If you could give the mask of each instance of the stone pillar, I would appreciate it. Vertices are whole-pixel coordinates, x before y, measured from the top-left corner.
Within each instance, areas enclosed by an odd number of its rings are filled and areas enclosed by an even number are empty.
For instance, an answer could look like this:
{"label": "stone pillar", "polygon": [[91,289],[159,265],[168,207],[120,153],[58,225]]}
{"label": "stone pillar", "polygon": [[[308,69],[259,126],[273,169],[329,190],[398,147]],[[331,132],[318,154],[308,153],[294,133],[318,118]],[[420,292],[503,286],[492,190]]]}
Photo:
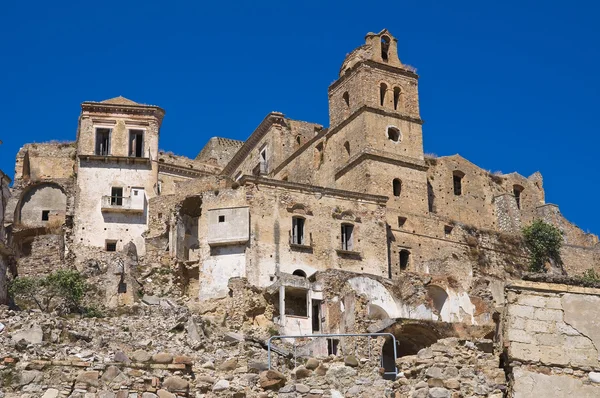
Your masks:
{"label": "stone pillar", "polygon": [[285,288],[283,285],[279,287],[279,303],[280,321],[280,325],[283,326],[285,325]]}

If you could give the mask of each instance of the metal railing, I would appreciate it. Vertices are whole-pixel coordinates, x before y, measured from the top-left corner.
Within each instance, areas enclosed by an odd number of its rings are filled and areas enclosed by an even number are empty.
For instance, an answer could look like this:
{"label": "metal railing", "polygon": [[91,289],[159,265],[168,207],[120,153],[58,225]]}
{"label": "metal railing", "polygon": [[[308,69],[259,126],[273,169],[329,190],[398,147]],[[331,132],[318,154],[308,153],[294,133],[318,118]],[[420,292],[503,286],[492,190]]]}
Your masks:
{"label": "metal railing", "polygon": [[[274,339],[284,339],[289,338],[293,339],[300,338],[321,338],[344,337],[377,337],[384,336],[391,337],[393,341],[394,357],[394,362],[397,357],[397,342],[395,336],[391,333],[350,333],[348,334],[323,334],[301,335],[284,335],[272,336],[267,340],[268,356],[268,369],[271,370],[271,353],[272,349],[271,342]],[[394,380],[396,379],[398,372],[397,368],[394,363],[394,370],[391,372],[384,372],[383,375],[394,375]],[[293,345],[294,347],[294,367],[297,367],[296,358],[296,345],[294,341]],[[380,361],[381,367],[384,368],[383,357],[383,352]],[[370,352],[370,339],[368,340],[369,348],[369,354]]]}

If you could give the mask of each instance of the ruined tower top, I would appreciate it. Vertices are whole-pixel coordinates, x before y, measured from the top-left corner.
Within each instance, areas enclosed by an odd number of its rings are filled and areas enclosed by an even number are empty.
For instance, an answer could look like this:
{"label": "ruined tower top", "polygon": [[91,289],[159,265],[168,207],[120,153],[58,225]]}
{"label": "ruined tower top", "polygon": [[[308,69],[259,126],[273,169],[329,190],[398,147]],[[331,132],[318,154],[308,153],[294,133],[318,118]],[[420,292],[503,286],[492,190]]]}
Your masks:
{"label": "ruined tower top", "polygon": [[371,32],[366,35],[365,40],[365,44],[357,48],[347,55],[342,65],[340,72],[341,76],[359,62],[369,60],[384,64],[400,67],[403,66],[398,56],[397,49],[397,39],[393,37],[387,29],[385,29],[376,34]]}

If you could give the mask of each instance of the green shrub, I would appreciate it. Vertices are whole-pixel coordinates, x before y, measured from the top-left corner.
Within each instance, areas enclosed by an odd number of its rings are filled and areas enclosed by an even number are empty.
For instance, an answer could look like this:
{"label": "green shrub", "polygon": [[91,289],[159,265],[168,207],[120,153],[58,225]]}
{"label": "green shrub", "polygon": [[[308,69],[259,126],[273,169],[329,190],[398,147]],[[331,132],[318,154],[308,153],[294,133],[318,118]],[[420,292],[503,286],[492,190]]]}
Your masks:
{"label": "green shrub", "polygon": [[600,274],[599,274],[592,268],[591,268],[587,270],[582,274],[582,279],[587,282],[600,282]]}
{"label": "green shrub", "polygon": [[530,264],[529,269],[533,272],[546,272],[545,265],[548,262],[558,265],[562,265],[562,261],[560,255],[560,249],[563,241],[562,232],[556,227],[541,220],[536,220],[530,225],[523,228],[524,243],[530,254]]}
{"label": "green shrub", "polygon": [[38,277],[17,277],[9,284],[9,292],[14,299],[26,306],[35,304],[42,311],[48,312],[60,306],[63,310],[72,311],[81,311],[81,302],[88,288],[82,275],[78,272],[74,270],[58,270],[46,276]]}

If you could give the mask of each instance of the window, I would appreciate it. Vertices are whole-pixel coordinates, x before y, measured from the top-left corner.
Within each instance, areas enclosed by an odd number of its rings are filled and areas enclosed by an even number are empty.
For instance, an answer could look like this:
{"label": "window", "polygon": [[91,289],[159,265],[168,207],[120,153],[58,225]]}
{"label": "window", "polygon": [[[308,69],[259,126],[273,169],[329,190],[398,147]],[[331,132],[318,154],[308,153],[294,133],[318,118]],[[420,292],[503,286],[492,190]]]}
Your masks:
{"label": "window", "polygon": [[401,96],[401,91],[399,87],[395,87],[393,90],[393,92],[394,110],[398,110],[399,108]]}
{"label": "window", "polygon": [[327,338],[328,344],[328,355],[337,355],[338,351],[339,341],[339,339]]}
{"label": "window", "polygon": [[143,130],[129,130],[130,135],[129,136],[129,156],[134,157],[143,157]]}
{"label": "window", "polygon": [[349,93],[344,91],[343,98],[345,105],[345,109],[348,110],[350,106],[349,99]]}
{"label": "window", "polygon": [[225,217],[224,215],[220,215],[219,217],[218,215],[218,222],[221,223],[225,222]]}
{"label": "window", "polygon": [[407,218],[407,217],[398,216],[398,227],[403,227],[405,225]]}
{"label": "window", "polygon": [[298,269],[296,270],[291,274],[293,275],[302,277],[306,278],[306,273],[302,270]]}
{"label": "window", "polygon": [[292,217],[292,241],[291,243],[299,245],[305,245],[304,232],[305,219],[300,217]]}
{"label": "window", "polygon": [[390,38],[386,36],[382,36],[381,39],[381,55],[382,59],[384,62],[388,62],[389,56],[389,54]]}
{"label": "window", "polygon": [[347,140],[344,144],[344,146],[347,156],[350,157],[350,145],[348,141]]}
{"label": "window", "polygon": [[323,152],[324,147],[322,142],[315,146],[314,160],[316,169],[317,168],[319,168],[324,161],[324,150]]}
{"label": "window", "polygon": [[259,159],[260,163],[260,173],[265,175],[268,171],[268,159],[267,148],[265,147],[260,151],[260,155]]}
{"label": "window", "polygon": [[343,224],[341,227],[341,238],[342,250],[351,251],[353,250],[353,232],[354,226],[350,224]]}
{"label": "window", "polygon": [[400,269],[402,270],[406,270],[409,264],[410,257],[410,253],[408,250],[404,249],[403,248],[400,252]]}
{"label": "window", "polygon": [[462,184],[462,180],[465,174],[462,172],[457,170],[453,172],[453,185],[454,195],[460,196],[462,193],[463,189]]}
{"label": "window", "polygon": [[312,300],[312,311],[311,315],[312,331],[315,332],[320,332],[321,330],[321,301],[319,300]]}
{"label": "window", "polygon": [[392,141],[395,142],[399,142],[400,138],[400,131],[398,128],[391,126],[387,128],[387,138]]}
{"label": "window", "polygon": [[444,228],[444,232],[446,236],[450,235],[453,229],[453,226],[451,225],[445,225]]}
{"label": "window", "polygon": [[308,317],[308,291],[304,289],[292,288],[285,288],[285,315],[289,315],[303,317]]}
{"label": "window", "polygon": [[521,194],[524,189],[522,186],[518,185],[514,185],[513,187],[513,191],[518,209],[521,209]]}
{"label": "window", "polygon": [[385,83],[381,83],[380,86],[380,105],[383,106],[384,106],[385,102],[385,98],[387,90],[387,86]]}
{"label": "window", "polygon": [[401,188],[402,184],[400,179],[397,178],[393,180],[393,192],[394,196],[399,197],[401,193]]}
{"label": "window", "polygon": [[42,213],[42,221],[48,221],[49,219],[49,215],[50,211],[48,210],[43,210]]}
{"label": "window", "polygon": [[111,190],[111,205],[122,206],[123,202],[123,188],[121,187],[112,187]]}
{"label": "window", "polygon": [[105,247],[107,252],[114,252],[116,251],[117,241],[115,240],[106,240],[106,245]]}
{"label": "window", "polygon": [[101,155],[106,156],[110,155],[110,137],[111,129],[107,128],[96,128],[96,140],[95,155]]}
{"label": "window", "polygon": [[299,145],[301,145],[301,137],[302,136],[298,135],[296,137],[296,143]]}

